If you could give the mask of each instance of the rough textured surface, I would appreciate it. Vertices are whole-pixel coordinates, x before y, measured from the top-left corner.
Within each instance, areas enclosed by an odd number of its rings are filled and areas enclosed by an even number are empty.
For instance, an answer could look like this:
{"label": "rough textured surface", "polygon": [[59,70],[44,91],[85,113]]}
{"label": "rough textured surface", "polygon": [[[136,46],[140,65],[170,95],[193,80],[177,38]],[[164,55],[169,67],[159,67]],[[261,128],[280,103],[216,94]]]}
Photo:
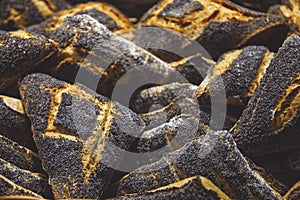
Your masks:
{"label": "rough textured surface", "polygon": [[196,99],[189,98],[184,95],[182,95],[172,101],[166,106],[161,108],[155,109],[155,104],[153,110],[147,113],[141,114],[140,115],[142,119],[143,119],[147,126],[145,130],[149,130],[153,128],[157,127],[165,123],[170,121],[173,118],[177,116],[184,115],[188,116],[192,118],[196,118],[198,122],[202,124],[209,125],[210,119],[210,115],[205,112],[199,109],[199,105]]}
{"label": "rough textured surface", "polygon": [[232,199],[280,199],[280,195],[271,188],[265,181],[265,180],[253,171],[251,169],[249,165],[237,148],[230,134],[226,131],[214,132],[208,131],[207,135],[204,136],[187,144],[182,148],[173,153],[163,158],[158,162],[142,167],[132,172],[123,178],[120,183],[120,194],[141,193],[190,177],[197,175],[204,176],[212,181]]}
{"label": "rough textured surface", "polygon": [[283,196],[288,190],[288,186],[279,181],[267,170],[263,168],[256,165],[253,161],[248,158],[246,158],[247,161],[252,170],[259,174],[271,187],[281,195]]}
{"label": "rough textured surface", "polygon": [[[203,80],[207,74],[208,69],[212,68],[214,61],[210,58],[206,58],[202,56],[199,56],[195,55],[189,57],[180,59],[175,61],[172,58],[170,65],[175,69],[185,78],[187,82],[195,85],[199,85]],[[165,56],[161,57],[157,53],[155,50],[154,54],[159,57],[166,62],[166,58],[168,58],[168,57],[167,53]],[[185,51],[188,52],[188,51],[189,50]]]}
{"label": "rough textured surface", "polygon": [[54,43],[46,39],[45,37],[33,35],[21,30],[17,31],[9,32],[0,31],[0,89],[2,89],[10,84],[28,72],[44,60],[49,57],[55,52],[56,48]]}
{"label": "rough textured surface", "polygon": [[299,110],[300,106],[299,97],[299,90],[300,68],[299,62],[300,56],[299,48],[300,42],[300,37],[295,35],[288,38],[278,52],[268,68],[266,73],[260,85],[251,98],[246,109],[232,131],[234,138],[242,152],[249,154],[263,154],[274,151],[278,151],[287,149],[300,148],[299,120]]}
{"label": "rough textured surface", "polygon": [[159,188],[152,191],[147,192],[142,195],[135,194],[137,195],[130,195],[123,197],[119,197],[115,199],[120,200],[151,200],[161,199],[184,200],[189,200],[193,199],[202,200],[216,200],[220,199],[225,200],[231,199],[224,193],[213,183],[209,180],[200,176],[196,176],[191,178],[187,178],[181,181]]}
{"label": "rough textured surface", "polygon": [[[160,126],[163,125],[167,125],[164,123],[168,123],[177,118],[185,117],[197,120],[194,122],[199,125],[210,125],[210,117],[207,113],[200,110],[199,111],[199,106],[197,100],[187,97],[184,95],[176,98],[168,104],[168,105],[161,108],[159,107],[156,109],[154,104],[154,109],[152,109],[148,113],[140,114],[141,118],[142,118],[146,125],[144,132],[153,129],[154,133],[156,131],[155,128]],[[192,126],[190,130],[194,129],[196,127]]]}
{"label": "rough textured surface", "polygon": [[[210,102],[209,96],[211,91],[201,85],[199,88],[197,86],[187,83],[181,83],[174,83],[157,86],[150,87],[145,89],[139,89],[132,95],[130,100],[129,107],[134,111],[138,113],[143,113],[141,115],[148,125],[149,119],[151,120],[154,125],[150,126],[153,127],[158,126],[165,122],[169,121],[174,116],[182,114],[187,114],[195,117],[196,115],[204,124],[208,125],[210,120],[210,114],[212,110],[208,105]],[[232,106],[228,108],[228,112],[225,120],[224,127],[226,129],[230,129],[227,127],[232,127],[238,119],[232,118],[240,115],[242,107],[240,105],[240,101],[237,107],[239,108],[234,107],[236,103]],[[205,93],[203,92],[202,96],[196,100],[196,95],[201,87],[205,89]],[[227,84],[238,85],[238,83],[233,79]],[[216,87],[214,92],[218,95],[220,88]],[[240,97],[232,95],[232,99],[236,99],[240,100]],[[208,81],[211,77],[207,77],[205,87]],[[235,90],[232,86],[229,90]],[[215,123],[217,119],[215,118],[213,123]],[[240,68],[238,64],[236,68]],[[237,72],[240,69],[236,69]],[[249,83],[252,80],[248,80]],[[248,87],[244,87],[245,90]],[[213,82],[216,84],[216,81]],[[217,98],[218,96],[214,97]]]}
{"label": "rough textured surface", "polygon": [[142,133],[141,137],[138,140],[137,148],[139,152],[151,152],[156,150],[160,150],[161,148],[166,147],[161,153],[164,155],[169,152],[174,151],[182,147],[186,143],[194,138],[198,137],[202,134],[205,134],[203,122],[192,116],[182,114],[174,117],[168,121],[164,123]]}
{"label": "rough textured surface", "polygon": [[[225,90],[228,103],[239,103],[243,102],[246,103],[250,96],[252,96],[254,92],[259,85],[266,71],[266,70],[274,56],[266,47],[260,46],[249,46],[242,49],[238,49],[233,51],[228,52],[222,55],[214,66],[209,72],[207,77],[205,79],[200,85],[196,92],[200,102],[204,102],[209,101],[210,92],[217,94],[221,92],[224,88]],[[220,85],[219,80],[222,80],[222,85]]]}
{"label": "rough textured surface", "polygon": [[37,155],[33,152],[30,150],[18,144],[3,136],[0,136],[0,158],[5,160],[22,169],[24,169],[33,172],[37,172],[42,173],[43,171],[41,166],[41,162]]}
{"label": "rough textured surface", "polygon": [[65,9],[69,7],[65,0],[2,0],[0,3],[0,29],[5,30],[15,30],[24,28],[29,26],[33,24],[36,24],[43,21],[48,18],[53,17],[54,13],[60,10]]}
{"label": "rough textured surface", "polygon": [[[100,198],[105,189],[109,183],[114,171],[109,165],[113,166],[118,164],[122,159],[122,152],[117,148],[124,149],[128,148],[132,141],[132,137],[127,137],[128,134],[138,134],[143,128],[143,123],[135,113],[117,103],[112,102],[105,97],[98,95],[92,91],[80,85],[70,85],[66,83],[55,79],[43,74],[33,74],[28,76],[22,81],[20,90],[26,111],[33,125],[34,137],[40,155],[43,162],[43,167],[49,175],[53,193],[55,198]],[[34,101],[31,97],[35,97]]]}
{"label": "rough textured surface", "polygon": [[184,16],[193,12],[200,11],[204,9],[204,6],[199,1],[187,0],[175,0],[170,4],[166,5],[166,7],[161,11],[158,14],[159,17],[166,17],[183,18]]}
{"label": "rough textured surface", "polygon": [[[165,0],[158,3],[158,4],[148,11],[140,21],[140,26],[153,26],[171,29],[179,32],[186,36],[190,39],[198,41],[214,59],[217,59],[221,54],[225,52],[247,44],[264,44],[271,48],[271,50],[277,50],[288,31],[288,25],[285,17],[274,15],[268,15],[261,13],[248,10],[226,1],[187,0],[183,1],[173,0]],[[267,39],[271,38],[276,35],[277,41]],[[181,12],[176,11],[180,7]]]}
{"label": "rough textured surface", "polygon": [[273,6],[268,10],[268,14],[269,13],[280,15],[286,17],[289,21],[291,33],[299,33],[300,29],[300,14],[299,16],[300,8],[300,2],[297,0],[283,0],[281,3],[281,4]]}
{"label": "rough textured surface", "polygon": [[51,191],[47,178],[40,174],[34,173],[33,173],[29,171],[21,169],[10,163],[0,158],[0,173],[3,177],[4,176],[16,184],[21,186],[22,187],[34,192],[46,198],[50,198],[51,196]]}
{"label": "rough textured surface", "polygon": [[[66,18],[59,28],[52,34],[50,38],[59,43],[62,53],[66,58],[54,69],[53,76],[65,81],[73,83],[75,81],[79,82],[93,89],[97,86],[97,93],[110,97],[113,90],[117,83],[120,87],[129,87],[142,79],[144,84],[155,81],[157,83],[169,83],[178,80],[176,77],[176,71],[166,63],[131,42],[120,37],[116,36],[96,20],[88,15],[74,15]],[[120,80],[125,73],[127,75]],[[66,73],[70,75],[65,76]]]}
{"label": "rough textured surface", "polygon": [[0,173],[0,195],[3,196],[19,195],[26,196],[26,197],[29,196],[42,198],[43,197],[33,192],[18,185],[14,183],[2,175]]}
{"label": "rough textured surface", "polygon": [[[280,0],[244,0],[106,0],[102,1],[74,0],[0,0],[0,195],[0,199],[23,199],[20,195],[42,196],[49,199],[235,199],[298,199],[299,183],[292,187],[299,179],[300,159],[299,155],[300,147],[299,127],[300,89],[299,56],[300,36],[292,36],[276,55],[286,36],[299,31],[300,0],[284,0],[267,11],[267,7]],[[141,15],[143,5],[157,3],[142,19],[132,18],[132,14]],[[127,17],[115,8],[124,8]],[[72,2],[73,7],[69,7],[64,1]],[[243,111],[244,115],[234,128]],[[244,7],[249,7],[263,12],[254,11]]]}
{"label": "rough textured surface", "polygon": [[58,13],[52,18],[40,24],[35,25],[28,28],[27,30],[31,32],[38,33],[44,35],[48,38],[63,22],[63,21],[67,16],[79,14],[85,14],[89,15],[94,18],[102,24],[106,26],[108,29],[117,34],[122,34],[134,30],[133,26],[125,16],[118,10],[112,6],[104,3],[89,2],[89,3],[80,4],[70,9],[65,10]]}
{"label": "rough textured surface", "polygon": [[168,84],[159,86],[154,86],[149,88],[138,90],[133,94],[130,100],[130,105],[129,105],[132,110],[138,113],[147,113],[151,107],[151,106],[155,105],[159,105],[163,107],[168,105],[170,103],[177,98],[181,96],[183,96],[187,98],[192,96],[197,86],[191,84],[185,83],[182,84],[178,83],[170,83],[172,84]]}
{"label": "rough textured surface", "polygon": [[0,96],[0,134],[12,140],[21,145],[31,149],[31,150],[36,151],[36,148],[32,137],[31,126],[30,122],[23,108],[23,106],[21,100],[5,96]]}

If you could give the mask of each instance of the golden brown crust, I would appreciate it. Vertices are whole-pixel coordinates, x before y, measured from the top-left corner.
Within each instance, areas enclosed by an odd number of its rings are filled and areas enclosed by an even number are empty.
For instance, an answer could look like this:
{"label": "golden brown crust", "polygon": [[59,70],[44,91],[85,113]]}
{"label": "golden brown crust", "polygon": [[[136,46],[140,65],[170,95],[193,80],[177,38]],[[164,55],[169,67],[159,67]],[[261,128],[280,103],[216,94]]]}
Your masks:
{"label": "golden brown crust", "polygon": [[267,32],[270,34],[278,35],[275,31],[278,27],[282,33],[288,31],[288,27],[286,19],[283,17],[275,15],[268,15],[244,9],[224,0],[196,0],[198,1],[188,0],[181,1],[177,0],[164,0],[151,9],[142,19],[139,24],[141,26],[152,26],[169,29],[179,32],[190,39],[198,41],[210,54],[215,59],[226,51],[240,47],[248,43],[254,44],[257,43],[268,45],[266,42],[266,37],[264,37],[264,41],[260,41],[260,38]]}
{"label": "golden brown crust", "polygon": [[135,194],[122,197],[117,197],[116,200],[134,200],[141,199],[148,200],[163,199],[186,200],[193,199],[224,200],[229,200],[230,198],[211,181],[204,177],[198,176],[194,176],[196,177],[187,178],[177,182],[152,190],[148,191],[141,195]]}
{"label": "golden brown crust", "polygon": [[0,158],[5,160],[13,164],[22,169],[28,170],[28,171],[40,173],[45,173],[42,169],[41,162],[37,154],[26,148],[20,145],[5,137],[0,135],[0,154],[1,152]]}
{"label": "golden brown crust", "polygon": [[0,174],[16,184],[20,186],[36,193],[42,196],[49,198],[51,197],[51,190],[47,179],[44,175],[36,173],[33,173],[29,171],[22,169],[21,169],[14,165],[0,158]]}
{"label": "golden brown crust", "polygon": [[8,179],[4,176],[0,174],[0,195],[3,197],[0,197],[0,199],[5,199],[4,196],[11,195],[19,195],[31,197],[37,198],[41,198],[42,200],[42,196],[39,195],[31,191],[20,186],[16,184],[10,180]]}
{"label": "golden brown crust", "polygon": [[37,36],[22,30],[8,32],[0,31],[0,73],[0,90],[1,90],[13,83],[14,83],[25,74],[29,72],[39,64],[44,61],[56,52],[57,48],[55,43],[42,36]]}
{"label": "golden brown crust", "polygon": [[277,5],[270,8],[269,13],[274,13],[286,17],[289,21],[291,32],[290,34],[295,33],[299,33],[300,31],[300,8],[300,2],[297,0],[284,0],[281,5]]}
{"label": "golden brown crust", "polygon": [[28,148],[36,152],[36,148],[32,137],[31,126],[30,122],[24,110],[23,105],[20,99],[18,99],[6,96],[0,95],[0,134],[14,141],[19,144]]}
{"label": "golden brown crust", "polygon": [[196,175],[200,175],[210,179],[213,182],[232,199],[263,199],[268,198],[277,199],[281,199],[281,196],[269,186],[261,176],[251,169],[249,165],[237,148],[230,134],[225,131],[216,132],[208,131],[206,135],[198,138],[187,144],[182,148],[165,156],[161,160],[137,169],[122,178],[119,189],[120,194],[128,194],[137,193],[141,194],[147,191],[155,189],[184,179]]}
{"label": "golden brown crust", "polygon": [[260,46],[249,46],[242,49],[237,49],[226,53],[222,55],[213,67],[208,73],[208,76],[204,80],[199,86],[195,92],[199,99],[203,103],[209,101],[210,93],[214,93],[219,94],[223,89],[218,85],[222,84],[217,81],[221,80],[225,90],[227,99],[227,103],[236,104],[247,104],[248,99],[252,96],[256,89],[259,85],[266,71],[274,56],[274,53],[270,52],[266,47]]}
{"label": "golden brown crust", "polygon": [[54,17],[42,23],[28,28],[29,31],[45,35],[46,37],[50,37],[51,33],[58,29],[62,24],[67,16],[73,16],[77,14],[85,14],[89,15],[94,18],[113,32],[118,35],[121,35],[133,31],[134,29],[133,25],[129,21],[126,16],[125,16],[118,10],[114,7],[105,3],[89,2],[90,3],[79,4],[72,8],[61,11],[56,13]]}
{"label": "golden brown crust", "polygon": [[67,3],[63,0],[3,0],[0,4],[0,29],[5,30],[13,30],[25,28],[31,25],[39,23],[53,16],[55,12],[69,7]]}
{"label": "golden brown crust", "polygon": [[[34,138],[46,172],[49,174],[53,193],[56,198],[99,198],[103,193],[109,183],[114,171],[112,167],[117,165],[122,158],[122,152],[115,150],[116,146],[122,149],[127,149],[133,140],[126,134],[133,132],[138,134],[143,128],[143,123],[136,114],[125,107],[115,102],[111,102],[108,98],[98,95],[94,92],[80,85],[71,85],[55,79],[43,74],[31,74],[22,81],[20,90],[26,111],[33,125]],[[32,102],[33,96],[37,98]],[[45,109],[40,110],[41,107]]]}
{"label": "golden brown crust", "polygon": [[300,182],[296,182],[298,183],[295,183],[295,185],[291,187],[289,191],[287,192],[283,198],[285,200],[296,200],[300,198]]}
{"label": "golden brown crust", "polygon": [[[147,51],[141,48],[135,44],[110,32],[106,27],[93,18],[88,15],[74,15],[66,18],[61,25],[52,34],[50,38],[59,44],[60,57],[61,61],[54,69],[51,75],[59,79],[70,83],[79,82],[93,89],[96,87],[97,92],[102,95],[110,97],[116,84],[130,86],[132,80],[135,75],[143,77],[145,82],[153,81],[154,75],[158,83],[171,82],[176,76],[176,71],[169,65]],[[119,81],[126,72],[132,71],[127,77]],[[83,73],[85,78],[80,78]],[[148,75],[153,73],[153,77]]]}
{"label": "golden brown crust", "polygon": [[242,115],[232,131],[234,137],[241,151],[248,154],[265,154],[269,152],[273,152],[300,148],[300,137],[298,133],[299,125],[299,111],[300,107],[299,96],[299,87],[300,69],[298,61],[299,59],[299,51],[300,37],[297,35],[293,35],[286,40],[283,45],[275,56],[267,70],[267,71],[261,82],[260,87],[255,91]]}

